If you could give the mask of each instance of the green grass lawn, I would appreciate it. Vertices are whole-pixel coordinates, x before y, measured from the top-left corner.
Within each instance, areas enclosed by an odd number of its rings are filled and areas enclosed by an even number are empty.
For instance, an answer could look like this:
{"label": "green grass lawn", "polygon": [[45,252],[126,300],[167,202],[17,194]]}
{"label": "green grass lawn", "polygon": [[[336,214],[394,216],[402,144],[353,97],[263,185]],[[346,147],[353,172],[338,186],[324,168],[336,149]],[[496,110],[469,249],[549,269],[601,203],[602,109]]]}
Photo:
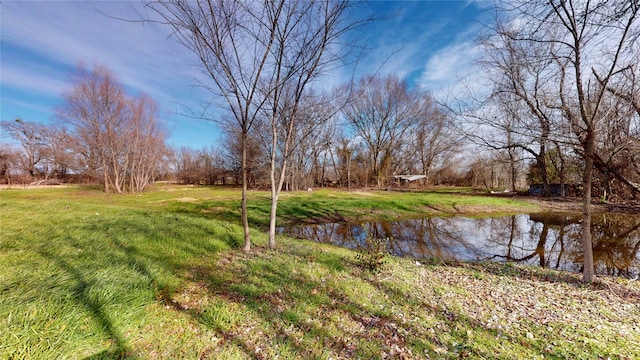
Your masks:
{"label": "green grass lawn", "polygon": [[[285,225],[303,221],[332,220],[343,218],[354,220],[395,219],[428,215],[475,214],[492,214],[519,213],[537,210],[536,206],[522,201],[505,198],[476,195],[467,189],[455,191],[445,189],[434,192],[352,191],[321,190],[310,192],[303,191],[290,193],[284,192],[281,196],[278,209],[278,223]],[[239,190],[227,189],[183,187],[158,187],[162,190],[142,195],[151,198],[152,206],[164,205],[168,211],[189,214],[197,213],[210,218],[238,223],[240,214],[239,202],[240,194]],[[270,206],[270,196],[269,192],[251,191],[249,195],[249,219],[252,226],[261,227],[268,225]]]}
{"label": "green grass lawn", "polygon": [[[578,275],[507,265],[483,264],[416,264],[408,259],[389,259],[381,273],[373,274],[362,270],[353,251],[283,237],[278,239],[278,252],[265,251],[269,196],[267,192],[251,192],[250,213],[255,249],[247,255],[239,251],[243,233],[239,223],[239,190],[201,187],[160,186],[142,194],[108,195],[87,187],[0,191],[0,359],[130,359],[359,358],[579,358],[637,359],[640,346],[640,287],[636,281],[606,278],[591,286],[581,285]],[[440,193],[350,192],[328,191],[284,193],[280,209],[283,223],[326,218],[410,217],[431,213],[526,211],[532,207],[525,203],[452,192]]]}

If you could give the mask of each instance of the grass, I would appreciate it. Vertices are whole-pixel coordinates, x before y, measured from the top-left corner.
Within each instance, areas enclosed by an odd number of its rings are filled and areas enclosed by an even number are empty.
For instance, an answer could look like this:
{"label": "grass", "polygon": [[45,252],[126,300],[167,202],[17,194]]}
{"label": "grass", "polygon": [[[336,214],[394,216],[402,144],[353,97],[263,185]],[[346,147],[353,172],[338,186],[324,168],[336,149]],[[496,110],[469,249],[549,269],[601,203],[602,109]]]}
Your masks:
{"label": "grass", "polygon": [[[302,222],[349,219],[359,221],[378,219],[392,219],[417,217],[436,214],[440,215],[489,213],[494,215],[535,211],[537,207],[528,203],[507,198],[491,197],[473,194],[469,189],[457,190],[446,189],[435,192],[414,192],[362,191],[353,192],[329,190],[321,190],[309,192],[282,193],[278,209],[279,223],[283,225]],[[209,218],[237,223],[239,218],[239,202],[240,194],[239,190],[190,187],[177,188],[169,186],[142,196],[154,199],[154,205],[164,205],[168,211],[191,214],[199,212]],[[270,196],[268,192],[251,191],[249,195],[249,218],[251,225],[262,228],[268,225],[270,206]]]}
{"label": "grass", "polygon": [[[280,237],[278,252],[265,250],[266,236],[261,230],[268,218],[268,193],[252,191],[250,199],[255,249],[247,255],[239,251],[243,231],[238,224],[239,191],[231,189],[162,186],[140,195],[105,195],[94,189],[79,187],[33,190],[1,190],[0,198],[0,359],[129,359],[204,358],[234,359],[255,358],[477,358],[637,358],[640,345],[640,285],[635,281],[605,278],[590,286],[579,283],[577,275],[504,264],[437,264],[417,265],[408,259],[389,259],[378,275],[362,270],[353,251]],[[493,209],[499,212],[529,208],[527,204],[460,193],[358,193],[319,191],[285,194],[280,213],[288,222],[336,217],[412,216],[430,212],[477,212]]]}

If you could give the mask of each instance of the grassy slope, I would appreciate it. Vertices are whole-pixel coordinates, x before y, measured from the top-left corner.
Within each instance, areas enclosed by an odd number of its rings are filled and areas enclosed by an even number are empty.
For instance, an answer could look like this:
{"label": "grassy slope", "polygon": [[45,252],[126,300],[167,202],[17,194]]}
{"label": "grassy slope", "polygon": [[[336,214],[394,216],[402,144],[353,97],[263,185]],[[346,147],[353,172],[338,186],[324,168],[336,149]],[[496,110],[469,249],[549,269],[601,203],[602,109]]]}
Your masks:
{"label": "grassy slope", "polygon": [[[253,233],[257,248],[249,255],[236,251],[243,235],[237,223],[238,191],[169,187],[139,195],[106,195],[86,188],[0,191],[0,329],[0,358],[28,359],[83,358],[273,358],[400,357],[418,358],[428,356],[438,358],[532,358],[538,356],[562,358],[634,358],[640,345],[640,286],[635,282],[611,278],[589,287],[581,286],[574,275],[503,265],[416,265],[408,259],[390,259],[387,268],[377,276],[362,271],[356,264],[354,253],[344,249],[281,238],[279,252],[264,251],[265,234],[257,230]],[[524,204],[452,194],[350,193],[329,191],[288,195],[282,200],[281,215],[289,220],[340,216],[364,218],[372,216],[408,216],[438,210],[527,209]],[[252,224],[263,226],[268,216],[268,194],[252,193]]]}

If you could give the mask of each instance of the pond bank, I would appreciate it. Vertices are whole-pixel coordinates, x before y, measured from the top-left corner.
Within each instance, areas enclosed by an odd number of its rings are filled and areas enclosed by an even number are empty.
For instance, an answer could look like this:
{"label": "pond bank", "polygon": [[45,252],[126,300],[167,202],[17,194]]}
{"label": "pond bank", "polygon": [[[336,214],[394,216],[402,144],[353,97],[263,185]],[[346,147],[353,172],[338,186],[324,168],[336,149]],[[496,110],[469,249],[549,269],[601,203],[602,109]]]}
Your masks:
{"label": "pond bank", "polygon": [[[545,198],[541,197],[516,195],[511,197],[512,198],[524,201],[535,205],[549,211],[568,212],[582,212],[582,199],[573,197],[571,198]],[[591,207],[593,212],[617,212],[633,214],[640,214],[640,202],[629,201],[624,203],[605,203],[598,201],[592,201]]]}
{"label": "pond bank", "polygon": [[[478,193],[456,194],[444,193],[444,197],[456,196],[460,199],[471,198],[486,198],[486,201],[472,201],[468,203],[457,201],[446,202],[441,203],[437,201],[433,204],[417,204],[413,210],[388,208],[383,210],[373,209],[369,211],[364,211],[357,205],[347,211],[340,209],[327,208],[322,215],[311,214],[304,217],[299,217],[289,213],[284,205],[279,212],[282,225],[305,224],[319,224],[341,222],[373,221],[381,218],[388,219],[402,219],[426,216],[494,216],[540,212],[582,213],[582,199],[574,197],[560,198],[549,198],[523,195]],[[593,213],[604,213],[611,212],[635,215],[640,215],[640,202],[629,201],[624,203],[605,203],[598,201],[592,201],[591,208]],[[438,196],[428,192],[416,192],[411,192],[417,199],[421,193],[429,196]],[[382,193],[389,198],[395,197],[392,191]],[[325,210],[322,206],[327,204],[318,204],[317,210]],[[407,192],[395,192],[403,197]],[[492,203],[492,200],[499,200],[499,203]],[[366,194],[375,194],[374,191]]]}

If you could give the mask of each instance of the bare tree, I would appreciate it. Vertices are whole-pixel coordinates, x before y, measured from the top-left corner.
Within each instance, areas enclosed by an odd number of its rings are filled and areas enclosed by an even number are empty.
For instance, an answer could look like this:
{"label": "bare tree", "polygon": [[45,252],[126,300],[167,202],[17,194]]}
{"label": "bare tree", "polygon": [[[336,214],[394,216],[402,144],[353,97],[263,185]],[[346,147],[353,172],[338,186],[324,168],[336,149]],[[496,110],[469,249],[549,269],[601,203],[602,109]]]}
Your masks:
{"label": "bare tree", "polygon": [[286,4],[284,0],[264,4],[247,1],[231,1],[215,0],[205,1],[169,0],[148,2],[147,6],[155,11],[173,31],[174,36],[189,50],[198,56],[203,71],[212,83],[201,82],[214,96],[223,98],[226,103],[241,134],[241,149],[242,189],[241,212],[245,242],[243,251],[250,251],[251,244],[247,212],[247,141],[249,132],[268,98],[273,91],[263,84],[273,78],[273,67],[269,62],[274,51],[274,41],[278,32],[278,25],[284,19],[280,16]]}
{"label": "bare tree", "polygon": [[73,146],[75,142],[73,135],[65,127],[61,127],[54,125],[46,127],[45,135],[46,141],[46,146],[44,152],[46,161],[50,167],[51,177],[58,179],[65,179],[70,171],[77,173],[82,173],[83,169],[79,166],[78,157]]}
{"label": "bare tree", "polygon": [[[259,121],[247,136],[244,143],[246,154],[246,179],[248,188],[266,188],[269,184],[269,159],[270,153],[266,148],[263,132],[269,132],[261,128]],[[241,130],[234,126],[229,126],[224,129],[223,138],[223,151],[225,162],[234,174],[234,182],[240,185],[242,180],[242,157],[243,149]]]}
{"label": "bare tree", "polygon": [[175,157],[175,173],[177,180],[184,184],[192,185],[193,184],[199,184],[201,179],[200,168],[198,160],[199,155],[198,150],[188,147],[182,147],[174,151]]}
{"label": "bare tree", "polygon": [[23,150],[23,156],[21,156],[21,161],[23,169],[31,177],[35,176],[38,171],[36,167],[44,158],[47,144],[45,132],[47,127],[42,124],[26,121],[19,118],[14,121],[2,121],[0,124],[2,129],[11,137],[19,142]]}
{"label": "bare tree", "polygon": [[90,157],[86,159],[87,163],[99,167],[102,174],[105,192],[109,192],[112,184],[117,192],[122,192],[120,165],[116,160],[124,145],[117,135],[125,131],[124,127],[127,109],[126,99],[124,89],[109,69],[97,63],[91,71],[81,64],[72,76],[72,87],[63,93],[64,104],[57,111],[57,117],[64,123],[73,127],[78,137],[87,150],[84,155]]}
{"label": "bare tree", "polygon": [[560,115],[554,102],[557,97],[556,81],[557,72],[553,62],[549,60],[549,51],[545,43],[524,42],[519,38],[517,26],[512,18],[504,19],[497,17],[494,31],[487,36],[481,38],[481,44],[484,50],[484,56],[479,62],[487,71],[487,77],[493,88],[488,100],[481,106],[490,107],[490,111],[481,111],[473,120],[489,130],[480,134],[474,133],[469,135],[475,142],[494,150],[507,151],[510,157],[514,157],[515,149],[521,149],[535,161],[544,195],[550,195],[550,181],[548,172],[547,153],[551,147],[556,147],[559,137]]}
{"label": "bare tree", "polygon": [[[314,92],[308,91],[311,84],[333,66],[337,66],[345,55],[339,42],[340,37],[357,25],[359,21],[343,21],[351,2],[344,0],[323,0],[325,1],[287,2],[281,7],[278,19],[266,18],[269,22],[277,24],[272,55],[273,77],[269,79],[265,93],[267,100],[266,115],[271,125],[271,164],[270,175],[272,200],[271,205],[269,235],[269,247],[273,249],[275,245],[275,230],[278,199],[284,183],[288,160],[295,145],[294,140],[302,140],[323,122],[332,117],[335,111],[328,114],[322,111],[330,108],[326,105],[326,98],[316,97]],[[298,125],[298,117],[306,115],[306,128],[302,132]],[[325,101],[324,107],[313,105]],[[275,165],[280,157],[280,166]],[[269,10],[267,14],[276,13]],[[305,105],[306,114],[302,112]],[[276,175],[276,167],[280,169]],[[278,147],[282,150],[279,154]],[[296,134],[300,135],[295,139]]]}
{"label": "bare tree", "polygon": [[[617,180],[637,195],[640,194],[640,68],[640,52],[628,67],[621,70],[615,77],[607,88],[607,92],[614,97],[606,102],[608,106],[607,116],[603,124],[605,129],[603,138],[599,140],[599,150],[594,161],[594,165],[600,173],[605,174],[607,178]],[[607,187],[604,194],[606,198],[609,182],[605,181]],[[597,80],[602,84],[601,80]]]}
{"label": "bare tree", "polygon": [[359,81],[352,94],[352,98],[345,107],[343,113],[348,122],[367,145],[369,153],[369,163],[370,175],[374,177],[378,188],[383,185],[389,168],[395,155],[409,129],[417,123],[418,119],[422,117],[419,97],[414,93],[410,92],[405,83],[394,76],[383,78],[376,76],[366,76]]}
{"label": "bare tree", "polygon": [[[546,65],[553,65],[557,80],[547,86],[553,89],[559,102],[554,105],[570,125],[576,138],[585,163],[582,180],[583,188],[583,210],[582,233],[584,257],[583,280],[589,282],[595,278],[591,234],[591,201],[594,161],[597,157],[597,143],[604,119],[610,114],[605,103],[607,89],[613,82],[615,76],[631,65],[638,48],[640,4],[637,0],[607,1],[540,0],[525,2],[500,2],[500,9],[511,21],[511,28],[508,37],[513,43],[534,48],[543,47],[549,55],[545,58],[536,58],[532,61],[542,61]],[[544,96],[533,96],[536,101],[548,101]],[[509,71],[511,78],[518,79],[518,72]]]}
{"label": "bare tree", "polygon": [[71,126],[73,135],[76,139],[75,150],[84,157],[85,164],[94,172],[101,172],[105,193],[112,189],[119,193],[125,191],[142,191],[148,184],[158,164],[166,153],[164,144],[167,134],[156,115],[156,105],[151,99],[143,95],[138,98],[130,98],[126,95],[123,87],[108,68],[96,63],[90,71],[81,64],[73,75],[71,87],[63,93],[64,104],[57,111],[57,116],[60,121]]}
{"label": "bare tree", "polygon": [[229,174],[233,174],[233,169],[230,168],[222,147],[217,148],[212,146],[208,148],[196,149],[188,147],[182,147],[175,151],[175,174],[178,180],[184,184],[205,184],[209,185],[220,184],[225,185],[229,183],[227,179]]}
{"label": "bare tree", "polygon": [[456,152],[464,137],[454,129],[451,118],[442,110],[437,105],[428,93],[423,93],[421,100],[421,115],[418,117],[415,131],[413,131],[413,140],[410,145],[416,153],[417,159],[421,167],[421,173],[426,176],[425,184],[429,184],[432,171],[438,164],[443,165]]}
{"label": "bare tree", "polygon": [[338,172],[338,176],[341,182],[341,186],[345,187],[344,186],[345,182],[348,190],[351,190],[352,170],[352,164],[353,156],[355,151],[352,142],[352,140],[345,136],[340,136],[338,140],[336,152],[337,154],[340,171]]}
{"label": "bare tree", "polygon": [[[292,132],[289,137],[288,156],[285,156],[286,135],[288,131],[284,125],[277,130],[278,142],[273,143],[273,124],[268,124],[264,132],[265,145],[272,157],[269,159],[270,165],[275,156],[275,177],[278,181],[282,173],[285,178],[281,189],[294,191],[316,186],[324,186],[326,174],[330,165],[330,147],[332,136],[337,130],[336,119],[331,117],[336,113],[336,103],[332,102],[328,94],[322,93],[309,92],[301,100],[295,121],[295,126],[291,128]],[[288,164],[286,173],[282,172],[282,167],[284,160]],[[275,154],[273,152],[273,145],[277,145]]]}
{"label": "bare tree", "polygon": [[[552,2],[554,19],[553,26],[561,26],[566,33],[553,43],[560,46],[557,56],[559,64],[563,64],[560,91],[561,109],[577,136],[583,151],[585,166],[583,178],[583,230],[582,234],[584,255],[583,280],[590,282],[595,278],[591,234],[591,197],[594,159],[596,154],[596,141],[599,126],[603,119],[602,108],[606,89],[615,73],[628,65],[625,61],[625,52],[637,50],[640,4],[637,0],[612,3],[605,2],[590,3]],[[589,54],[596,49],[606,50],[604,58],[600,64],[590,64]],[[602,49],[597,41],[602,41],[601,35],[613,42],[612,47]],[[588,80],[590,71],[595,78],[601,79],[599,86],[595,86],[594,82]],[[571,77],[567,76],[570,70]]]}
{"label": "bare tree", "polygon": [[152,180],[159,169],[159,165],[169,153],[165,143],[168,136],[168,132],[164,126],[157,118],[157,105],[154,100],[147,96],[143,95],[129,101],[130,110],[129,130],[127,134],[123,134],[127,139],[125,158],[125,163],[128,164],[127,172],[129,177],[129,192],[142,192]]}
{"label": "bare tree", "polygon": [[0,143],[0,178],[7,184],[11,185],[12,181],[12,174],[16,169],[19,165],[20,159],[20,155],[19,151],[12,146],[4,143]]}
{"label": "bare tree", "polygon": [[[277,208],[278,201],[286,176],[286,172],[289,161],[299,144],[303,142],[312,134],[318,135],[323,124],[333,117],[337,112],[329,106],[328,96],[317,95],[313,92],[299,93],[312,78],[297,81],[292,89],[294,93],[284,97],[278,105],[279,111],[270,114],[271,144],[270,172],[271,194],[271,205],[269,235],[269,246],[272,250],[275,246],[275,235]],[[316,67],[312,70],[303,70],[301,75],[306,77],[321,69]],[[317,61],[321,59],[323,49],[316,49],[311,47],[310,51],[318,56]],[[320,144],[322,148],[326,149],[326,141]],[[331,39],[330,35],[322,35],[323,38]],[[334,15],[339,16],[342,10]]]}
{"label": "bare tree", "polygon": [[[299,110],[298,106],[308,86],[341,57],[341,44],[337,43],[338,37],[356,23],[343,23],[345,11],[352,3],[345,0],[335,1],[330,0],[301,2],[281,0],[264,2],[211,0],[207,1],[163,0],[146,3],[172,28],[177,39],[198,57],[209,82],[203,84],[214,96],[223,98],[241,132],[242,156],[242,218],[245,234],[244,251],[249,251],[251,246],[246,206],[247,178],[247,142],[249,132],[260,116],[265,117],[272,126],[272,164],[275,159],[279,139],[284,139],[284,154],[279,180],[275,175],[275,166],[271,166],[272,200],[272,224],[274,220],[278,196],[286,169],[286,163]],[[270,246],[275,246],[272,230]],[[282,138],[278,133],[284,130]]]}

